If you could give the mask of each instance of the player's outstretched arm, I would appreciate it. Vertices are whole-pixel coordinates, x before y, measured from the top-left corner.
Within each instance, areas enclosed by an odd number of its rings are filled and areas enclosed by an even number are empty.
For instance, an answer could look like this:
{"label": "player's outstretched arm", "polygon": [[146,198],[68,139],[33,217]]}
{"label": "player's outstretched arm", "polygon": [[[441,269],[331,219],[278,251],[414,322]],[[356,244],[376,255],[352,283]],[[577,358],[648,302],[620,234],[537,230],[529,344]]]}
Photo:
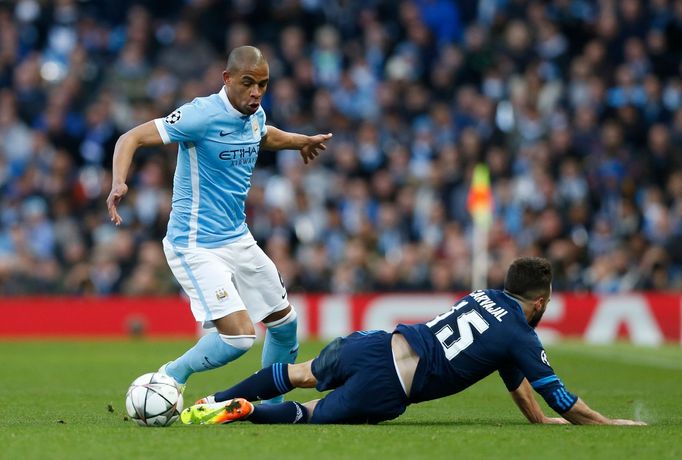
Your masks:
{"label": "player's outstretched arm", "polygon": [[133,156],[137,148],[144,146],[161,145],[163,141],[153,121],[149,121],[130,130],[119,137],[115,146],[113,157],[112,180],[112,189],[106,201],[111,220],[117,225],[121,225],[122,219],[117,211],[117,207],[123,197],[129,189],[125,183]]}
{"label": "player's outstretched arm", "polygon": [[637,421],[625,419],[609,419],[591,408],[579,398],[572,408],[563,414],[563,417],[572,423],[578,425],[591,424],[614,425],[646,425],[646,423],[642,421]]}
{"label": "player's outstretched arm", "polygon": [[544,424],[568,424],[568,421],[559,417],[555,418],[547,417],[535,398],[533,390],[530,384],[526,378],[524,378],[519,386],[516,390],[510,392],[512,398],[520,410],[531,423]]}
{"label": "player's outstretched arm", "polygon": [[262,140],[261,147],[265,150],[298,149],[305,164],[314,159],[324,150],[326,150],[326,146],[324,143],[332,137],[331,133],[309,136],[301,134],[287,132],[269,125],[267,128],[267,134]]}

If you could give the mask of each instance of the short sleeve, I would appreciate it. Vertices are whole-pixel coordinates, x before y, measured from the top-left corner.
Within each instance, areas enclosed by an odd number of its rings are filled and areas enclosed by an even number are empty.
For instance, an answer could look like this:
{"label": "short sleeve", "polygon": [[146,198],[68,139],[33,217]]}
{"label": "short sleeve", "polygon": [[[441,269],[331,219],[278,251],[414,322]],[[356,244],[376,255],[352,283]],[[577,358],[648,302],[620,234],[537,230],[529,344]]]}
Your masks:
{"label": "short sleeve", "polygon": [[567,391],[563,384],[550,365],[545,351],[537,335],[533,332],[524,336],[523,340],[519,340],[512,349],[512,354],[520,371],[528,380],[535,391],[539,393],[551,408],[561,414],[569,410],[577,400],[577,396]]}
{"label": "short sleeve", "polygon": [[518,367],[511,365],[507,365],[500,368],[498,372],[500,376],[504,382],[507,390],[511,392],[517,389],[525,377]]}
{"label": "short sleeve", "polygon": [[199,102],[196,100],[180,107],[164,118],[158,118],[153,121],[165,145],[172,142],[191,142],[196,141],[204,137],[209,123],[207,119],[206,110],[202,110]]}
{"label": "short sleeve", "polygon": [[511,350],[516,365],[529,381],[531,384],[535,381],[555,374],[548,361],[546,353],[539,339],[536,334],[531,332],[523,335],[523,339],[516,342]]}

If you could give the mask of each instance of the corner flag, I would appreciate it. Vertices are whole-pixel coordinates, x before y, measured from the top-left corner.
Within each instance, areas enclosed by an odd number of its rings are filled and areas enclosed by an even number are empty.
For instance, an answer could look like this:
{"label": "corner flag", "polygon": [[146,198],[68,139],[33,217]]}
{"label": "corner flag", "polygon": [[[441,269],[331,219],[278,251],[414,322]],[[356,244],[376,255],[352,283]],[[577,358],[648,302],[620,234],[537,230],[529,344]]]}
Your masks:
{"label": "corner flag", "polygon": [[484,164],[479,164],[475,166],[472,177],[470,190],[467,201],[467,207],[472,216],[473,223],[472,242],[472,290],[485,289],[487,284],[488,266],[488,231],[492,223],[493,203],[492,192],[490,186],[490,179],[488,167]]}
{"label": "corner flag", "polygon": [[493,200],[490,185],[490,179],[488,167],[483,164],[477,164],[474,169],[469,193],[467,201],[467,207],[472,216],[475,225],[481,227],[489,228],[492,222]]}

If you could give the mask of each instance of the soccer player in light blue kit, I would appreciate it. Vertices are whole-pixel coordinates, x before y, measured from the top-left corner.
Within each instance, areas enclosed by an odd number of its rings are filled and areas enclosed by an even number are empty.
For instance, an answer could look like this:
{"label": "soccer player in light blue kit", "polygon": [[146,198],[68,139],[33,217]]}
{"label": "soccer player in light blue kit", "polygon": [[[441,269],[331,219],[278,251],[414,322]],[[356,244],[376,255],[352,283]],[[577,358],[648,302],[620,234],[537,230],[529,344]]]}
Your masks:
{"label": "soccer player in light blue kit", "polygon": [[116,208],[128,189],[125,182],[135,150],[139,147],[175,142],[179,144],[170,218],[163,244],[169,266],[191,301],[191,310],[196,320],[206,328],[216,327],[217,331],[206,334],[182,356],[162,366],[160,370],[174,378],[182,388],[191,374],[226,365],[245,353],[255,342],[254,323],[262,321],[267,328],[262,360],[263,366],[295,362],[298,348],[296,312],[288,301],[284,284],[274,264],[258,246],[248,229],[245,218],[245,203],[252,173],[260,150],[299,149],[305,165],[320,154],[331,134],[305,135],[286,132],[265,124],[266,116],[260,104],[269,82],[269,65],[259,49],[244,45],[231,51],[223,76],[224,86],[217,94],[195,99],[166,116],[137,126],[120,137],[114,150],[112,188],[107,204],[111,220],[118,226],[122,220]]}

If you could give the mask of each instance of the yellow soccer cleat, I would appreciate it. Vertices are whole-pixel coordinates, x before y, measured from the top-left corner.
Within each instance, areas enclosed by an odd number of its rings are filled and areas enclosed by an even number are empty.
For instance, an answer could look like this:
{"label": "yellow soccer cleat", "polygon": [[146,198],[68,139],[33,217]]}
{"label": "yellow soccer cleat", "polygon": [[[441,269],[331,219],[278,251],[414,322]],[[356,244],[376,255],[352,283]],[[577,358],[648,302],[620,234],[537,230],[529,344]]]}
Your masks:
{"label": "yellow soccer cleat", "polygon": [[246,418],[253,412],[254,408],[253,404],[242,398],[237,398],[231,400],[210,404],[197,404],[183,410],[180,417],[183,424],[199,424],[204,425],[223,424],[228,423]]}

